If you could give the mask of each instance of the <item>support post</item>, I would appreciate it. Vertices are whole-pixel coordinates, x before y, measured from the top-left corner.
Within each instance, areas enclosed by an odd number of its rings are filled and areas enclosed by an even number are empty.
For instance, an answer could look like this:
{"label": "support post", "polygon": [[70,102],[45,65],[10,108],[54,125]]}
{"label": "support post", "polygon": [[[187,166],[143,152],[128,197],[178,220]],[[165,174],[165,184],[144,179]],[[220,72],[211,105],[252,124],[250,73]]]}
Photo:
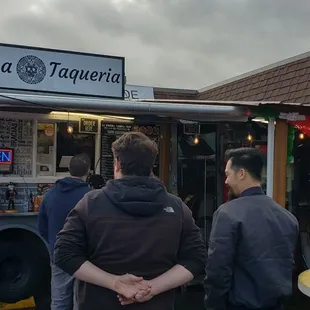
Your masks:
{"label": "support post", "polygon": [[169,169],[171,161],[170,141],[171,137],[171,133],[170,124],[168,123],[163,123],[165,124],[161,124],[160,141],[160,154],[159,152],[160,169],[159,176],[162,181],[167,188],[169,185]]}
{"label": "support post", "polygon": [[283,120],[277,120],[275,128],[274,151],[274,164],[273,175],[274,179],[273,190],[273,199],[280,205],[285,208],[286,204],[286,197],[287,175],[287,150],[288,128],[288,124]]}
{"label": "support post", "polygon": [[269,118],[268,125],[267,149],[267,172],[266,170],[267,178],[267,184],[266,193],[269,197],[273,198],[273,194],[274,174],[274,158],[275,138],[275,119],[273,118]]}

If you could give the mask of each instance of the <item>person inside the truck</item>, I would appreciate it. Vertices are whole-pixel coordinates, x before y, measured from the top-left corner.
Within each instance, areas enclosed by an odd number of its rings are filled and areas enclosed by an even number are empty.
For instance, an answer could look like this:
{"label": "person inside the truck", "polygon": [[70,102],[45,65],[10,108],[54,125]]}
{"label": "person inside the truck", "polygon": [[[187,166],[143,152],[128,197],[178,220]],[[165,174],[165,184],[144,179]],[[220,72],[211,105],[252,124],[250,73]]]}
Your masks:
{"label": "person inside the truck", "polygon": [[225,171],[226,177],[226,183],[235,198],[219,207],[215,213],[209,243],[205,282],[205,305],[207,309],[218,310],[245,310],[249,309],[256,310],[280,310],[285,299],[292,294],[292,282],[294,255],[297,243],[299,229],[297,220],[292,214],[269,197],[265,195],[261,187],[262,173],[264,163],[261,152],[254,148],[240,148],[229,152]]}
{"label": "person inside the truck", "polygon": [[104,179],[101,175],[97,174],[92,174],[88,176],[87,181],[92,189],[99,189],[105,186],[106,183]]}
{"label": "person inside the truck", "polygon": [[49,245],[51,260],[51,310],[73,309],[74,301],[73,295],[74,287],[74,278],[55,265],[53,260],[54,246],[58,232],[63,228],[66,218],[69,213],[75,206],[91,189],[86,181],[88,175],[90,170],[90,160],[88,156],[84,154],[80,154],[72,157],[69,165],[70,177],[66,177],[57,181],[54,187],[45,194],[39,209],[38,222],[38,228],[39,232]]}

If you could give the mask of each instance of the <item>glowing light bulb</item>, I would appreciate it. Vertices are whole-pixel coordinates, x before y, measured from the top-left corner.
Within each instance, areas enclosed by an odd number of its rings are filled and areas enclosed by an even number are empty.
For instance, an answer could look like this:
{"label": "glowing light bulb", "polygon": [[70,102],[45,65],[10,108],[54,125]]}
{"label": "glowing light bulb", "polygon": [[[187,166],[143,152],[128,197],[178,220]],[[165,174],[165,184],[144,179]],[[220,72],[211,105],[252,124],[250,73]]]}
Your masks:
{"label": "glowing light bulb", "polygon": [[250,134],[248,134],[247,139],[248,141],[252,141],[253,139],[252,135]]}
{"label": "glowing light bulb", "polygon": [[73,127],[70,125],[68,125],[67,128],[67,132],[70,134],[74,133],[73,132]]}
{"label": "glowing light bulb", "polygon": [[199,143],[199,139],[200,138],[196,137],[194,139],[194,144],[198,144]]}
{"label": "glowing light bulb", "polygon": [[303,140],[305,137],[306,136],[302,133],[299,134],[299,139]]}

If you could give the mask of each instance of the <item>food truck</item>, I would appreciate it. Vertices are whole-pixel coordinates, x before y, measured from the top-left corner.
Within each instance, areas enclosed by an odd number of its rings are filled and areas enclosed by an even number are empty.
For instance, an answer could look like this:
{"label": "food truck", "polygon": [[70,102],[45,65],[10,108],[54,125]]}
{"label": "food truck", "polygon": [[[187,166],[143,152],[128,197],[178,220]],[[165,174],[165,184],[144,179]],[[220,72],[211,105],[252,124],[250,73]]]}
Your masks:
{"label": "food truck", "polygon": [[111,150],[111,143],[124,133],[132,130],[144,133],[159,144],[159,154],[154,167],[154,174],[163,180],[169,191],[180,196],[191,208],[197,224],[201,229],[202,236],[207,243],[214,210],[224,201],[224,190],[223,159],[226,148],[251,145],[262,148],[267,145],[267,125],[263,122],[249,122],[249,115],[246,103],[230,102],[209,102],[185,100],[161,100],[154,98],[154,88],[126,85],[125,60],[121,57],[90,54],[3,44],[0,47],[0,253],[0,302],[12,303],[31,297],[35,298],[38,309],[48,309],[48,297],[50,278],[50,264],[47,246],[36,230],[36,221],[42,195],[60,178],[68,176],[68,164],[72,156],[81,153],[87,153],[91,160],[91,172],[102,175],[106,182],[113,177],[113,160]]}

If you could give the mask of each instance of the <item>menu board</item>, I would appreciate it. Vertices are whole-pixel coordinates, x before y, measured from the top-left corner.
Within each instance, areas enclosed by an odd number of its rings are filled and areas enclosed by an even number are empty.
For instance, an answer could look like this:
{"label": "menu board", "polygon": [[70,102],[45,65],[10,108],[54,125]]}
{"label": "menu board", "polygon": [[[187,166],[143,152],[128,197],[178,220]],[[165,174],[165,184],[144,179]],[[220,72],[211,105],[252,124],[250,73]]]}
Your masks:
{"label": "menu board", "polygon": [[158,125],[154,124],[137,124],[132,126],[132,131],[139,131],[143,133],[148,136],[151,140],[155,141],[159,149],[158,155],[155,161],[153,171],[154,175],[159,177],[159,156],[160,148],[159,150],[160,145],[160,128]]}
{"label": "menu board", "polygon": [[113,162],[112,143],[125,133],[130,131],[133,125],[123,124],[111,124],[113,123],[107,124],[102,121],[101,126],[101,161],[100,170],[101,174],[105,181],[112,179],[114,175]]}
{"label": "menu board", "polygon": [[[139,131],[143,133],[149,137],[156,142],[159,147],[160,131],[158,125],[149,125],[133,124],[135,125],[127,124],[119,124],[111,123],[107,124],[102,121],[101,126],[101,161],[100,170],[101,174],[106,181],[112,179],[114,175],[113,162],[112,143],[122,135],[127,132],[132,131]],[[159,156],[157,156],[153,171],[155,175],[159,176]]]}
{"label": "menu board", "polygon": [[11,175],[21,176],[28,177],[32,176],[32,172],[33,148],[33,122],[29,120],[7,119],[0,119],[0,147],[5,147],[14,149],[13,171]]}

